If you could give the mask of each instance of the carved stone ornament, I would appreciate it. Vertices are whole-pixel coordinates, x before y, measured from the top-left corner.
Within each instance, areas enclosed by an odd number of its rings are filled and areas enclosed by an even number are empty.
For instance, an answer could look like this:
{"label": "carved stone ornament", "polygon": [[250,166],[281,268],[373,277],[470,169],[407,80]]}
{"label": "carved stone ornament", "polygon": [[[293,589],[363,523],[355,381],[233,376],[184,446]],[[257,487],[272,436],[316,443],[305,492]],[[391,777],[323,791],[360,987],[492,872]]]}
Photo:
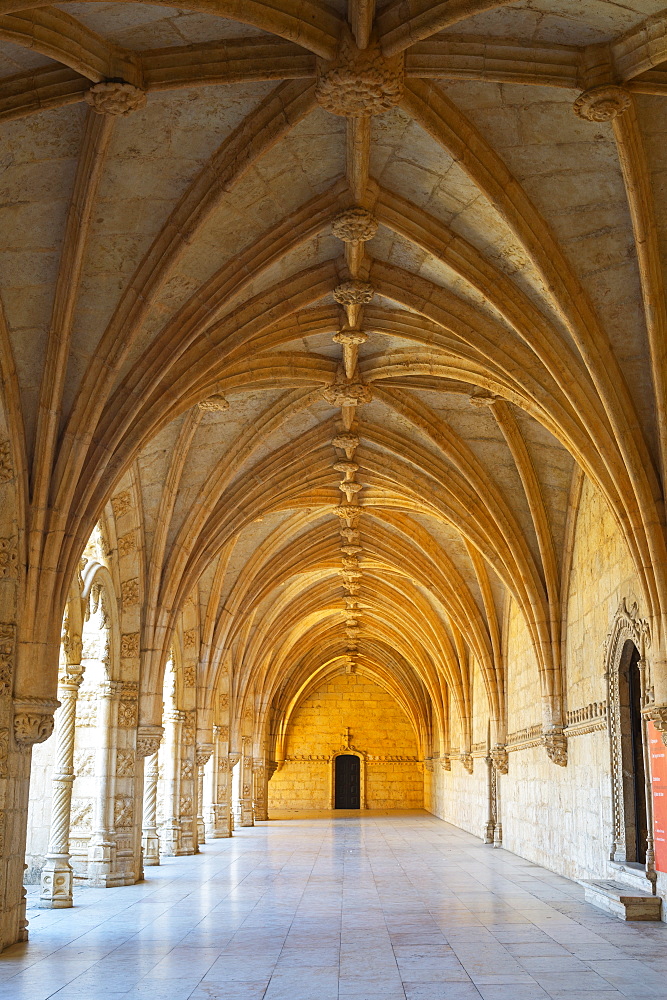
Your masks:
{"label": "carved stone ornament", "polygon": [[362,512],[362,508],[350,504],[347,504],[334,507],[333,513],[340,518],[348,521],[357,519]]}
{"label": "carved stone ornament", "polygon": [[360,586],[358,583],[344,582],[343,587],[349,594],[354,596],[360,594]]}
{"label": "carved stone ornament", "polygon": [[369,241],[377,234],[378,222],[372,214],[360,207],[349,209],[341,213],[332,223],[332,232],[337,238],[346,243],[357,243]]}
{"label": "carved stone ornament", "polygon": [[561,729],[556,728],[547,732],[542,734],[542,743],[545,747],[547,755],[552,762],[559,766],[566,767],[568,762],[567,738],[563,733]]}
{"label": "carved stone ornament", "polygon": [[470,395],[469,400],[470,404],[478,408],[486,407],[490,407],[502,400],[501,396],[481,391]]}
{"label": "carved stone ornament", "polygon": [[383,53],[376,37],[372,37],[367,48],[362,50],[358,48],[349,29],[345,27],[341,33],[338,51],[332,60],[317,59],[316,98],[321,107],[333,114],[348,117],[365,117],[382,113],[396,106],[401,99],[403,92],[404,62],[403,53],[387,58]]}
{"label": "carved stone ornament", "polygon": [[212,744],[200,744],[198,743],[196,747],[196,754],[195,759],[198,767],[203,767],[208,762],[212,755],[214,748]]}
{"label": "carved stone ornament", "polygon": [[352,279],[343,282],[335,287],[333,291],[333,296],[335,301],[342,306],[355,305],[362,305],[370,303],[374,295],[374,289],[371,283],[356,279]]}
{"label": "carved stone ornament", "polygon": [[216,393],[201,401],[197,404],[200,410],[206,412],[223,412],[229,409],[229,403],[225,397],[220,393]]}
{"label": "carved stone ornament", "polygon": [[13,674],[13,660],[15,648],[16,634],[16,625],[13,623],[0,622],[0,693],[5,693],[11,690]]}
{"label": "carved stone ornament", "polygon": [[353,458],[355,452],[359,445],[359,440],[358,436],[350,434],[342,434],[335,437],[332,442],[334,447],[344,450],[347,459],[350,460]]}
{"label": "carved stone ornament", "polygon": [[358,382],[352,382],[348,383],[334,383],[323,390],[323,396],[329,403],[335,406],[357,406],[370,402],[372,397],[370,388],[362,383]]}
{"label": "carved stone ornament", "polygon": [[136,549],[136,542],[135,533],[132,531],[118,538],[118,554],[122,557],[129,555]]}
{"label": "carved stone ornament", "polygon": [[121,645],[120,654],[122,658],[135,657],[139,655],[139,635],[138,631],[133,633],[126,633],[121,635]]}
{"label": "carved stone ornament", "polygon": [[29,750],[34,744],[43,742],[51,736],[54,726],[54,712],[60,706],[60,702],[54,699],[25,698],[14,700],[14,739],[21,750]]}
{"label": "carved stone ornament", "polygon": [[139,582],[138,578],[134,578],[121,583],[121,597],[123,609],[126,609],[139,603]]}
{"label": "carved stone ornament", "polygon": [[509,756],[506,747],[502,745],[495,745],[490,752],[491,759],[496,770],[501,774],[506,775],[508,772],[508,764]]}
{"label": "carved stone ornament", "polygon": [[368,341],[368,334],[359,330],[344,330],[333,335],[332,341],[345,347],[361,346]]}
{"label": "carved stone ornament", "polygon": [[8,439],[0,440],[0,484],[9,482],[13,477],[13,470],[11,462],[11,458],[10,443]]}
{"label": "carved stone ornament", "polygon": [[0,579],[5,578],[12,578],[16,576],[18,565],[18,555],[15,538],[9,537],[7,538],[0,538]]}
{"label": "carved stone ornament", "polygon": [[[359,546],[361,545],[360,532],[354,528],[341,528],[339,533],[348,545]],[[353,509],[358,510],[358,507]]]}
{"label": "carved stone ornament", "polygon": [[347,481],[351,481],[355,473],[359,470],[359,466],[355,462],[349,461],[342,461],[334,464],[333,469],[344,474]]}
{"label": "carved stone ornament", "polygon": [[138,729],[136,745],[136,752],[138,757],[147,757],[152,756],[157,753],[163,736],[163,726],[140,726]]}
{"label": "carved stone ornament", "polygon": [[469,774],[473,774],[473,759],[472,754],[468,753],[464,753],[460,755],[460,761],[462,765]]}
{"label": "carved stone ornament", "polygon": [[114,515],[117,518],[129,512],[132,506],[132,498],[129,490],[124,490],[111,498],[111,503]]}
{"label": "carved stone ornament", "polygon": [[345,545],[341,547],[341,551],[346,555],[351,557],[355,556],[359,556],[364,551],[361,545]]}
{"label": "carved stone ornament", "polygon": [[85,100],[96,113],[114,116],[126,116],[144,107],[146,103],[146,93],[132,84],[119,81],[97,83],[85,93]]}
{"label": "carved stone ornament", "polygon": [[451,760],[449,754],[444,754],[440,759],[442,769],[447,771],[451,771]]}
{"label": "carved stone ornament", "polygon": [[609,122],[624,112],[630,105],[630,96],[623,88],[615,85],[602,85],[591,88],[580,95],[574,103],[573,108],[576,115],[585,120],[592,122]]}

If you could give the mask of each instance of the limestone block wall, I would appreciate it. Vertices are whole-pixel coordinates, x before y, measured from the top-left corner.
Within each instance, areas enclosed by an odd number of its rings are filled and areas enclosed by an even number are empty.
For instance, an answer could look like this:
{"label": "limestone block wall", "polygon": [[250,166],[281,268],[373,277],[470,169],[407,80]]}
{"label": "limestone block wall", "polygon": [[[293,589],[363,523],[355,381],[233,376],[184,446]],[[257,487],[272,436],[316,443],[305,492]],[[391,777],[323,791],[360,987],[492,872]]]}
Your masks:
{"label": "limestone block wall", "polygon": [[392,696],[373,681],[359,674],[342,674],[326,682],[307,699],[295,714],[289,728],[285,764],[269,781],[269,816],[272,810],[319,810],[332,808],[332,755],[341,749],[341,734],[349,726],[351,744],[365,756],[366,804],[368,809],[422,808],[424,803],[424,787],[415,734],[409,719]]}
{"label": "limestone block wall", "polygon": [[[629,607],[638,597],[637,582],[629,553],[605,502],[588,481],[584,482],[574,534],[570,570],[563,584],[565,691],[568,718],[572,722],[591,705],[593,722],[590,732],[572,731],[568,739],[568,767],[555,766],[540,744],[541,704],[536,697],[538,669],[528,632],[517,604],[510,601],[504,624],[509,761],[508,775],[499,776],[503,846],[519,855],[571,877],[584,878],[607,874],[612,834],[612,809],[610,747],[604,711],[607,694],[604,644],[622,599]],[[473,775],[468,775],[455,759],[448,773],[436,762],[432,773],[426,775],[426,806],[436,815],[482,837],[489,809],[483,760],[475,759]],[[478,740],[487,713],[483,698],[476,692],[474,734]]]}

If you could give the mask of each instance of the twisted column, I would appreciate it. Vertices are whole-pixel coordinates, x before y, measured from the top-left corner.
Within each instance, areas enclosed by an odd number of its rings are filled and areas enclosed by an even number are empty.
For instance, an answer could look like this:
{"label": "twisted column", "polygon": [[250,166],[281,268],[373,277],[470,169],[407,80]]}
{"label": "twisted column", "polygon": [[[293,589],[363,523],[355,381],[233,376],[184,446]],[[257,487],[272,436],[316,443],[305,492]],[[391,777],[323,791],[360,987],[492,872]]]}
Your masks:
{"label": "twisted column", "polygon": [[50,835],[46,862],[41,875],[40,907],[48,908],[67,908],[73,906],[73,873],[70,864],[69,844],[71,803],[74,778],[74,759],[76,708],[79,689],[83,676],[83,667],[78,664],[68,664],[60,680],[59,690],[61,705],[56,717],[56,758],[52,784],[52,809]]}
{"label": "twisted column", "polygon": [[144,771],[144,785],[142,841],[143,861],[145,866],[155,866],[160,864],[160,844],[156,821],[157,789],[159,769],[158,764],[158,755],[157,751],[151,756],[145,758]]}

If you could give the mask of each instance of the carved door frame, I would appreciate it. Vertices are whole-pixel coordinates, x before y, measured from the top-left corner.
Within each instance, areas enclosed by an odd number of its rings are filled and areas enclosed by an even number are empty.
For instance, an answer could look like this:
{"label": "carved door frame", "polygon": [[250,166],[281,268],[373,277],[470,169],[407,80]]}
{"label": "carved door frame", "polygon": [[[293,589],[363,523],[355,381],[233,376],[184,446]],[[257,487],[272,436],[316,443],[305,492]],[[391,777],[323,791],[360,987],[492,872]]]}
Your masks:
{"label": "carved door frame", "polygon": [[[620,674],[623,664],[625,646],[628,641],[633,643],[639,654],[639,668],[641,688],[641,704],[643,709],[650,701],[645,655],[650,639],[648,623],[639,617],[637,604],[633,603],[629,610],[624,598],[614,617],[612,628],[605,643],[607,692],[608,699],[607,708],[611,772],[612,808],[612,841],[609,860],[619,863],[627,862],[626,791],[623,769],[623,743],[620,680]],[[650,787],[650,775],[646,750],[645,721],[642,726],[646,779]],[[652,835],[651,820],[651,811],[649,805],[649,839]]]}
{"label": "carved door frame", "polygon": [[355,756],[359,758],[360,762],[360,809],[366,809],[366,759],[365,754],[350,747],[346,748],[342,748],[331,755],[330,762],[330,808],[335,810],[335,778],[336,758],[342,755]]}

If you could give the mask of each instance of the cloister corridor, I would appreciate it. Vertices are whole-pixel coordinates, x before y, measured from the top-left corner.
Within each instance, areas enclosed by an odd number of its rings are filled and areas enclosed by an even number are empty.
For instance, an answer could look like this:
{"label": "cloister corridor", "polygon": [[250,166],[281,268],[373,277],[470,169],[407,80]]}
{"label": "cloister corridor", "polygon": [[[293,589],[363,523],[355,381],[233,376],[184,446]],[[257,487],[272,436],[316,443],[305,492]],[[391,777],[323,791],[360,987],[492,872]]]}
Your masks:
{"label": "cloister corridor", "polygon": [[537,1000],[659,1000],[667,996],[667,928],[664,923],[623,923],[583,902],[581,886],[504,850],[498,850],[427,813],[418,811],[314,814],[308,819],[274,821],[239,830],[235,838],[205,844],[199,856],[169,858],[146,872],[146,881],[127,888],[79,890],[73,910],[34,909],[36,889],[29,890],[30,945],[15,945],[0,955],[0,998],[10,1000],[158,1000]]}

